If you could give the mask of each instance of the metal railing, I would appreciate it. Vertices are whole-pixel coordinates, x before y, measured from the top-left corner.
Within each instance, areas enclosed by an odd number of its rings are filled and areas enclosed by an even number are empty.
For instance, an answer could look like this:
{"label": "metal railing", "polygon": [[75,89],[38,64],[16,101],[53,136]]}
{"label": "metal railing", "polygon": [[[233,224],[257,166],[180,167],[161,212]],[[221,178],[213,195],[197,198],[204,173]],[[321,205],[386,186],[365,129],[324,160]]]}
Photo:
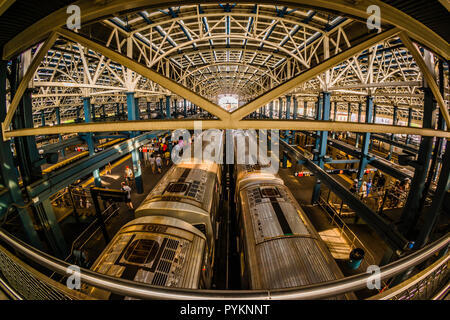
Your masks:
{"label": "metal railing", "polygon": [[[444,298],[450,287],[450,272],[449,268],[450,260],[450,255],[447,254],[427,268],[416,275],[394,287],[370,298],[370,300],[436,300]],[[442,288],[442,283],[445,286]]]}
{"label": "metal railing", "polygon": [[[224,299],[234,299],[238,300],[251,299],[320,299],[332,297],[366,288],[368,283],[372,280],[372,274],[364,273],[332,281],[299,287],[271,290],[200,290],[159,287],[121,279],[94,272],[90,270],[81,268],[79,276],[82,283],[103,289],[119,295],[142,299],[193,299],[197,300]],[[450,242],[450,233],[437,241],[394,262],[380,268],[379,276],[381,281],[385,280],[404,272],[428,259],[441,250],[448,247]],[[70,264],[38,250],[0,229],[0,240],[4,242],[19,254],[48,270],[67,276]],[[33,276],[29,271],[16,270],[21,261],[2,258],[0,262],[0,269],[2,276],[14,290],[23,296],[27,289],[26,281]],[[57,291],[62,299],[80,293],[56,284],[51,289]],[[1,247],[2,257],[8,256],[7,250]],[[39,283],[32,288],[38,288],[50,282]],[[30,294],[25,298],[36,299],[35,294]]]}
{"label": "metal railing", "polygon": [[[366,266],[365,270],[370,265],[375,265],[376,263],[375,259],[369,250],[356,235],[350,228],[342,219],[339,214],[334,207],[329,205],[329,203],[324,199],[322,191],[319,198],[319,205],[323,208],[326,213],[329,220],[332,226],[334,226],[338,229],[339,233],[347,242],[351,250],[358,248],[362,248],[365,252],[365,256],[362,265]],[[332,192],[330,189],[328,195]]]}

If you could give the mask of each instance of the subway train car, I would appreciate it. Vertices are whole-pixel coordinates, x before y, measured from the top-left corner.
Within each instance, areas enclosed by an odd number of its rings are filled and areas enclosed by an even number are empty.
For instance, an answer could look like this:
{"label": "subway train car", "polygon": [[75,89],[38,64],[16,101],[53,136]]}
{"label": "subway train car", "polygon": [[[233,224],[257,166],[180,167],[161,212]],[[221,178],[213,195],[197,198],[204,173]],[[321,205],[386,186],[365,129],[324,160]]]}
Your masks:
{"label": "subway train car", "polygon": [[[141,204],[135,211],[136,219],[123,226],[94,263],[91,269],[97,272],[125,279],[161,286],[197,289],[208,289],[211,285],[215,238],[217,229],[216,222],[221,194],[221,175],[222,167],[220,163],[201,159],[194,159],[194,150],[192,150],[192,156],[178,164],[174,164]],[[212,142],[217,143],[217,154],[223,155],[223,132],[219,132],[214,139],[205,132],[200,135],[200,139],[204,139],[202,145],[202,153],[212,147]],[[89,287],[86,292],[100,299],[116,299],[125,297],[117,297],[101,289]]]}
{"label": "subway train car", "polygon": [[[91,269],[96,272],[128,280],[146,283],[150,285],[198,289],[196,288],[204,288],[206,280],[201,270],[203,263],[206,244],[206,238],[199,230],[186,222],[176,218],[159,216],[137,218],[121,228],[103,252],[94,263]],[[102,300],[129,299],[122,296],[117,296],[107,291],[97,288],[90,287],[86,290],[89,295]]]}
{"label": "subway train car", "polygon": [[[147,197],[135,211],[135,217],[152,216],[165,216],[180,219],[190,224],[202,232],[205,236],[207,241],[206,250],[208,259],[205,265],[208,280],[212,275],[212,270],[214,258],[215,239],[217,232],[217,218],[221,196],[221,191],[222,165],[216,162],[203,159],[194,160],[194,155],[188,160],[172,166]],[[202,154],[212,147],[213,140],[207,131],[200,135],[203,140],[202,147]],[[216,150],[219,155],[223,155],[223,131],[217,137],[215,142],[218,148]],[[191,152],[194,153],[193,147]],[[209,285],[209,281],[205,284]]]}
{"label": "subway train car", "polygon": [[[276,289],[303,286],[333,280],[344,277],[325,244],[290,191],[276,174],[261,172],[263,168],[258,164],[253,165],[237,164],[235,170],[237,215],[239,227],[238,243],[241,262],[241,278],[243,289]],[[258,142],[246,133],[238,131],[234,133],[234,138],[246,136],[246,145]],[[246,147],[246,158],[256,160],[256,155],[251,155]],[[235,142],[235,158],[238,153]],[[352,298],[342,296],[341,298]]]}

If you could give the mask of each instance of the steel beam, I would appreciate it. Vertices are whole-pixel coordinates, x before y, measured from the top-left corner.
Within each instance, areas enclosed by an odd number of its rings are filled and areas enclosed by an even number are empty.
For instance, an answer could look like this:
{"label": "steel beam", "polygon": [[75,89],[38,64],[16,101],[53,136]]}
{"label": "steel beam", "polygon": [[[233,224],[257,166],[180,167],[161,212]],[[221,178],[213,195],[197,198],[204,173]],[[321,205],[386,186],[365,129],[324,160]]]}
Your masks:
{"label": "steel beam", "polygon": [[[191,101],[205,110],[216,116],[220,119],[226,119],[230,117],[229,113],[219,106],[204,98],[193,91],[164,76],[141,64],[103,45],[68,30],[62,29],[58,29],[58,33],[64,37],[72,41],[77,42],[128,68],[160,85],[165,88],[178,95]],[[125,6],[123,2],[121,6]]]}
{"label": "steel beam", "polygon": [[419,50],[412,42],[409,37],[404,31],[399,34],[401,40],[412,56],[419,67],[428,86],[431,90],[439,106],[441,112],[444,118],[447,125],[448,130],[450,130],[450,117],[447,106],[440,91],[435,79],[432,73],[426,63]]}
{"label": "steel beam", "polygon": [[399,33],[400,29],[394,28],[383,32],[346,50],[341,52],[317,65],[307,70],[278,86],[261,95],[246,105],[232,112],[231,117],[232,120],[237,120],[241,119],[263,105],[287,93],[296,87],[309,80],[326,71],[332,67],[341,63],[364,50],[378,43]]}
{"label": "steel beam", "polygon": [[19,104],[27,88],[35,73],[48,51],[53,45],[57,38],[57,34],[53,31],[48,38],[40,48],[33,60],[27,69],[16,90],[10,105],[9,106],[8,111],[4,120],[2,123],[2,130],[8,129]]}
{"label": "steel beam", "polygon": [[[379,124],[336,122],[309,120],[243,120],[235,122],[222,121],[218,120],[202,120],[204,129],[269,129],[290,130],[323,131],[343,131],[358,132],[406,134],[435,137],[450,138],[450,132],[441,130],[437,130],[426,128],[420,128]],[[172,130],[181,129],[194,130],[194,120],[187,119],[166,120],[153,120],[108,122],[84,123],[74,123],[57,126],[47,126],[43,128],[34,128],[20,129],[4,132],[4,139],[8,139],[13,137],[46,135],[72,133],[93,132],[130,131]]]}

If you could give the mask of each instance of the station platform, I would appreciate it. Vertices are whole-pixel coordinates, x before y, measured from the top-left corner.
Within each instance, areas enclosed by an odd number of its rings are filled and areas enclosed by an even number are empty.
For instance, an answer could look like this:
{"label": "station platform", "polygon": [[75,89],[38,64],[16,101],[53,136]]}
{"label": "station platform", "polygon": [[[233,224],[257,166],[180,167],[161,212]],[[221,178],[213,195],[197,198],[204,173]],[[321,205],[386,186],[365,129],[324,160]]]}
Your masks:
{"label": "station platform", "polygon": [[[138,194],[135,187],[132,186],[131,200],[135,210],[147,196],[171,166],[170,162],[168,167],[163,162],[162,172],[153,174],[151,168],[142,166],[142,176],[144,191],[142,194]],[[130,154],[112,164],[111,174],[106,174],[106,170],[102,170],[100,174],[103,187],[120,190],[122,181],[125,181],[124,175],[126,166],[132,167],[132,160]],[[67,243],[72,243],[81,233],[95,218],[94,216],[81,216],[78,223],[72,215],[60,222],[63,234]],[[118,232],[121,227],[135,218],[134,214],[134,210],[130,210],[125,203],[118,203],[119,208],[117,213],[115,214],[105,223],[108,234],[111,239]],[[97,256],[103,251],[107,244],[102,233],[98,230],[89,240],[83,248],[87,251],[88,259],[88,264],[92,264]],[[83,182],[82,186],[86,189],[95,185],[92,177],[87,181]]]}
{"label": "station platform", "polygon": [[[351,249],[351,243],[349,243],[347,238],[343,236],[336,225],[331,224],[328,215],[322,207],[318,205],[311,205],[312,192],[316,181],[315,177],[305,177],[299,178],[294,176],[295,167],[284,169],[280,167],[279,174],[293,194],[296,199],[304,210],[308,217],[338,263],[345,276],[355,274],[355,271],[346,268],[346,261],[348,260]],[[374,231],[360,221],[358,224],[347,224],[348,227],[370,252],[376,265],[380,263],[387,248],[384,243]],[[338,181],[347,186],[349,182],[338,174],[337,177]],[[357,270],[356,274],[362,271]]]}

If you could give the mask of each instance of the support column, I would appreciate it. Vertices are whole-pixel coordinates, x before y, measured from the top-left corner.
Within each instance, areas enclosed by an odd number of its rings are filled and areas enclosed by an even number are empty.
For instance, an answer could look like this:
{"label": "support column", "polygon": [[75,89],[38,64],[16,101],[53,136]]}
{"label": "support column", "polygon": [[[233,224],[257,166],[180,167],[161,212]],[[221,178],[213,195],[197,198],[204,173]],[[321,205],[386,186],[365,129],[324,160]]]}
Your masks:
{"label": "support column", "polygon": [[[412,119],[412,110],[413,112],[412,108],[408,108],[408,119],[407,126],[410,127],[411,127]],[[406,145],[408,145],[410,141],[410,135],[407,135],[406,141]]]}
{"label": "support column", "polygon": [[282,119],[282,118],[283,102],[281,96],[279,99],[279,105],[278,110],[279,114],[278,115],[278,119]]}
{"label": "support column", "polygon": [[[90,97],[84,97],[83,99],[85,122],[88,123],[92,122],[91,117],[90,111],[92,108],[91,109]],[[89,151],[89,155],[91,156],[95,154],[95,150],[93,138],[93,133],[89,132],[90,133],[86,133],[87,142]],[[95,169],[93,173],[94,179],[94,183],[96,187],[102,187],[102,183],[101,181],[99,169]]]}
{"label": "support column", "polygon": [[[393,110],[393,124],[394,126],[397,125],[397,118],[398,110],[398,106],[394,105]],[[393,148],[393,144],[391,144],[390,147],[389,153],[387,159],[388,160],[390,161],[392,158]],[[391,134],[391,138],[390,139],[391,141],[395,141],[395,135],[393,134]]]}
{"label": "support column", "polygon": [[269,115],[270,119],[273,119],[273,114],[274,116],[273,111],[273,102],[272,100],[269,104]]}
{"label": "support column", "polygon": [[[135,180],[137,193],[141,195],[144,191],[143,187],[142,174],[141,170],[139,153],[138,149],[133,149],[132,153],[131,151],[132,157],[133,169]],[[137,109],[135,105],[135,101],[134,92],[127,92],[127,97],[128,119],[129,121],[133,121],[138,119]],[[129,137],[133,138],[137,136],[137,132],[133,131]]]}
{"label": "support column", "polygon": [[[369,162],[368,158],[368,154],[371,134],[367,132],[363,134],[363,140],[361,148],[360,161],[357,176],[358,183],[357,184],[357,191],[359,191],[364,174],[365,168]],[[367,95],[366,102],[366,107],[365,122],[369,124],[372,123],[373,117],[373,97]]]}
{"label": "support column", "polygon": [[304,101],[304,103],[303,116],[305,117],[307,116],[308,102],[306,101]]}
{"label": "support column", "polygon": [[[358,123],[362,122],[361,121],[362,104],[363,103],[358,103]],[[355,146],[357,149],[359,145],[360,135],[359,133],[356,133],[356,142]]]}
{"label": "support column", "polygon": [[351,114],[352,116],[351,107],[351,103],[348,103],[348,105],[347,109],[348,113],[347,122],[351,122]]}
{"label": "support column", "polygon": [[187,117],[187,100],[185,99],[183,100],[184,104],[184,117]]}
{"label": "support column", "polygon": [[333,121],[337,121],[336,116],[337,118],[337,102],[334,102],[334,107],[333,111],[334,109]]}
{"label": "support column", "polygon": [[442,159],[442,166],[434,197],[431,206],[427,212],[424,218],[425,219],[424,224],[420,227],[420,231],[416,243],[417,250],[427,244],[433,229],[439,217],[442,212],[442,206],[447,195],[449,191],[450,185],[450,146],[447,141],[447,147],[444,155]]}
{"label": "support column", "polygon": [[46,125],[45,120],[45,112],[42,108],[41,113],[41,126],[44,127]]}
{"label": "support column", "polygon": [[[325,164],[324,159],[326,155],[327,146],[328,138],[328,131],[320,131],[317,139],[316,137],[316,143],[318,140],[318,150],[317,163],[319,167],[323,169]],[[330,121],[330,92],[323,92],[319,100],[319,105],[318,114],[319,120]],[[312,199],[311,203],[317,203],[319,199],[320,193],[321,182],[317,178],[313,191]]]}
{"label": "support column", "polygon": [[80,117],[80,112],[81,108],[77,106],[76,109],[76,121],[77,123],[80,122],[81,118]]}
{"label": "support column", "polygon": [[[427,195],[428,190],[425,189],[426,180],[430,166],[430,162],[432,154],[433,144],[434,137],[430,137],[422,136],[418,156],[415,165],[415,170],[407,200],[402,212],[401,221],[398,229],[408,238],[414,237],[414,227],[417,223],[421,213],[421,204],[423,200]],[[423,89],[424,91],[424,106],[422,126],[425,129],[434,128],[435,123],[434,112],[436,108],[436,103],[434,100],[434,95],[426,82]],[[425,49],[425,59],[428,63],[428,66],[434,66],[434,62],[430,53]]]}
{"label": "support column", "polygon": [[[55,112],[56,110],[56,119],[57,125],[60,125],[61,124],[60,109],[59,107],[56,107]],[[61,149],[61,153],[62,157],[65,157],[65,153],[64,149],[65,148]],[[62,136],[60,133],[59,136],[59,141],[60,143],[64,140],[62,140]]]}
{"label": "support column", "polygon": [[94,104],[91,104],[91,121],[94,122],[95,122],[96,118],[96,109]]}
{"label": "support column", "polygon": [[162,119],[164,119],[163,104],[164,104],[163,100],[164,102],[163,98],[160,98],[159,105],[160,112],[161,118]]}
{"label": "support column", "polygon": [[[2,160],[0,163],[0,179],[2,184],[7,187],[7,192],[9,195],[9,202],[4,204],[8,206],[12,203],[15,203],[22,207],[24,206],[24,202],[18,182],[18,172],[15,165],[10,145],[10,140],[4,141],[2,132],[0,132],[0,159]],[[43,251],[43,246],[35,229],[33,221],[29,213],[26,209],[16,208],[22,223],[23,228],[29,244],[38,249]],[[8,61],[0,60],[0,122],[5,121],[6,111],[6,74]],[[0,216],[2,219],[6,209],[6,207],[0,208]]]}
{"label": "support column", "polygon": [[171,98],[170,96],[166,96],[166,119],[170,119],[171,117],[171,108],[170,101],[171,103],[170,98]]}

